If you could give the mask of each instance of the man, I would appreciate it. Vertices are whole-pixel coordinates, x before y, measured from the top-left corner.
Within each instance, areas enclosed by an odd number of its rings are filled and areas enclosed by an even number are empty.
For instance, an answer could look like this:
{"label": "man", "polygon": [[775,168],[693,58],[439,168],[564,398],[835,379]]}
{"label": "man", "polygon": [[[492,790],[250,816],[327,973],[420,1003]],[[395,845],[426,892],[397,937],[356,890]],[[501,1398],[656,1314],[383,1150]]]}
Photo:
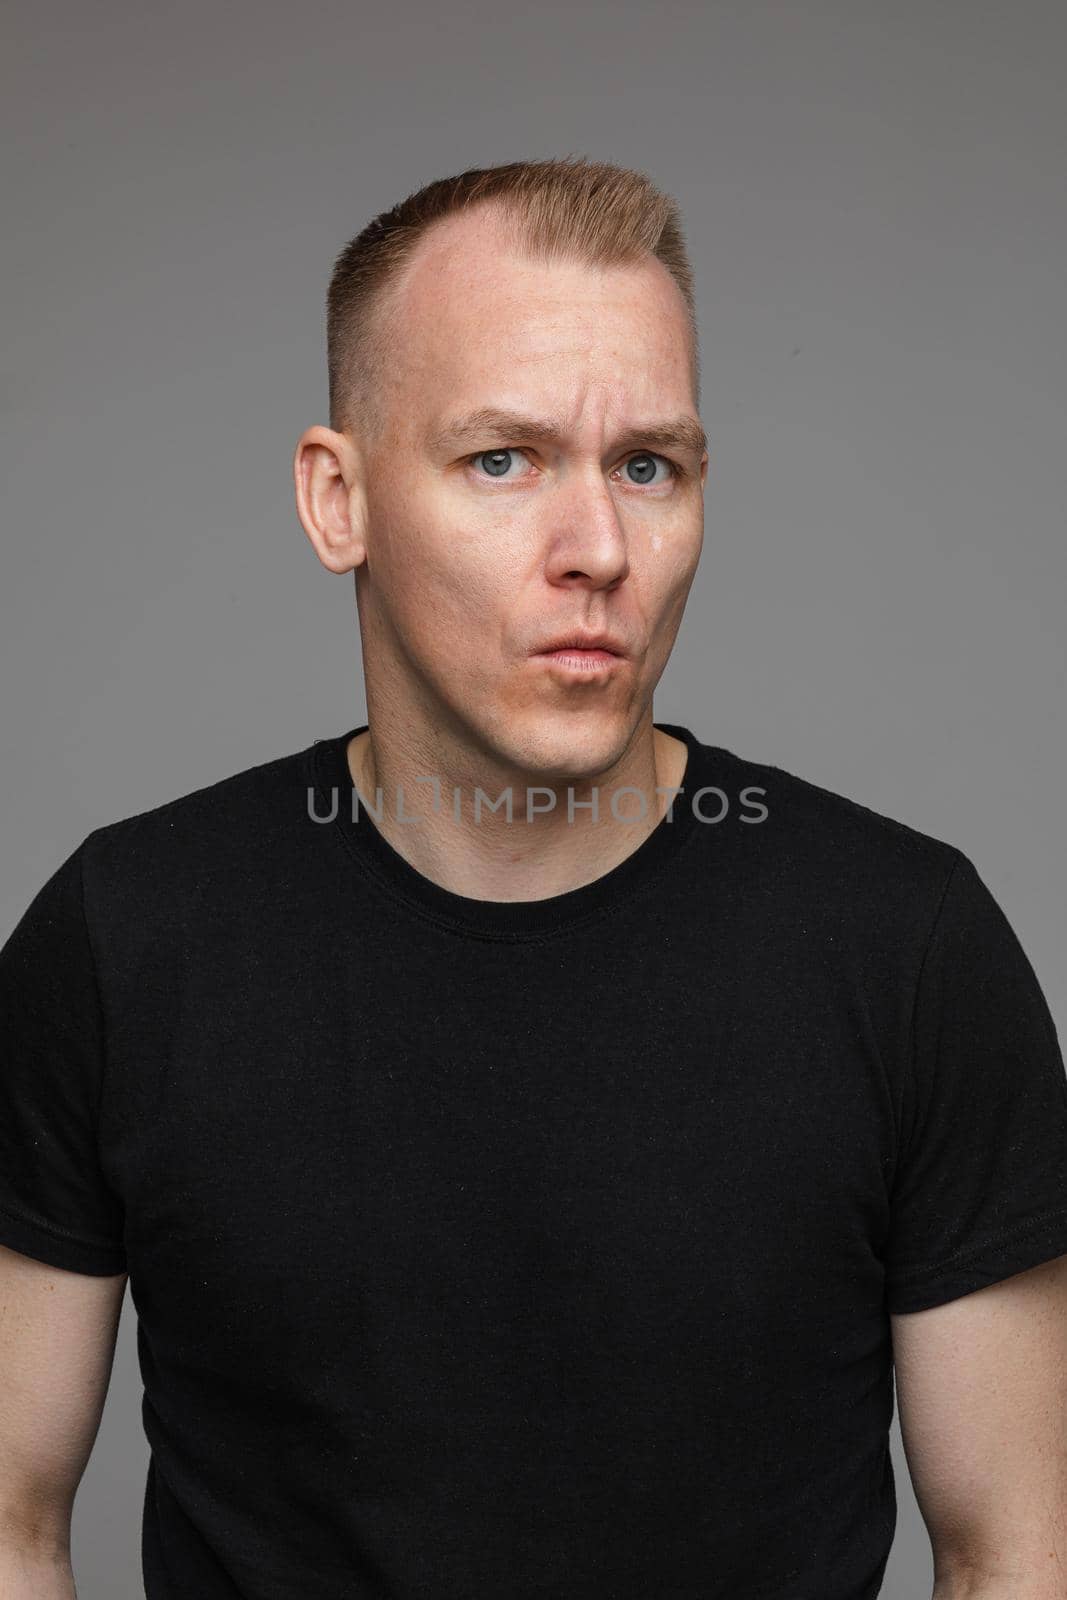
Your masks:
{"label": "man", "polygon": [[328,303],[332,425],[305,432],[293,463],[300,520],[325,567],[355,577],[368,711],[366,723],[91,833],[45,885],[8,941],[0,965],[4,1042],[0,1128],[3,1596],[68,1597],[70,1506],[98,1424],[127,1273],[136,1310],[149,1464],[142,1539],[147,1600],[534,1600],[867,1600],[879,1591],[896,1519],[889,1444],[895,1363],[907,1456],[934,1548],[938,1597],[1045,1600],[1066,1594],[1067,1085],[1053,1023],[1028,958],[972,863],[953,846],[651,716],[701,551],[705,472],[691,280],[675,205],[638,173],[572,158],[468,172],[430,186],[372,222],[338,259]]}

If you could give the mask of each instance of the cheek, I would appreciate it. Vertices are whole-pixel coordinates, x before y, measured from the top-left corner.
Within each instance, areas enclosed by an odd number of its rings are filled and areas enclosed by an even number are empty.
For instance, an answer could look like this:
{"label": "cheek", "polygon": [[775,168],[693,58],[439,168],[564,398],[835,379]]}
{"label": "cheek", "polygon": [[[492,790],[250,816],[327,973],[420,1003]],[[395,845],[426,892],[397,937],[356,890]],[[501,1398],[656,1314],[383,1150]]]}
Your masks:
{"label": "cheek", "polygon": [[479,640],[483,645],[496,636],[501,619],[507,616],[507,568],[492,542],[479,538],[475,530],[443,529],[424,520],[415,533],[391,551],[389,580],[394,609],[409,640],[420,640],[428,656],[448,659],[454,668],[471,655],[472,648]]}
{"label": "cheek", "polygon": [[694,537],[689,529],[661,526],[650,528],[640,547],[643,573],[653,593],[667,603],[681,587],[687,586],[691,582],[699,558],[702,539]]}
{"label": "cheek", "polygon": [[683,537],[666,528],[651,530],[643,543],[639,567],[634,563],[632,573],[635,596],[642,612],[649,636],[661,642],[662,648],[654,647],[651,653],[653,660],[658,661],[671,649],[691,589],[701,546],[689,536]]}
{"label": "cheek", "polygon": [[481,605],[485,586],[485,573],[493,554],[476,527],[466,527],[448,515],[447,509],[436,503],[433,496],[420,495],[385,482],[369,506],[371,572],[377,571],[382,592],[394,613],[420,625],[419,631],[432,633],[445,626],[466,607]]}
{"label": "cheek", "polygon": [[424,522],[425,534],[419,557],[428,572],[429,581],[443,609],[462,618],[468,632],[493,626],[493,621],[508,616],[536,570],[537,532],[509,507],[458,507],[451,516],[444,515]]}

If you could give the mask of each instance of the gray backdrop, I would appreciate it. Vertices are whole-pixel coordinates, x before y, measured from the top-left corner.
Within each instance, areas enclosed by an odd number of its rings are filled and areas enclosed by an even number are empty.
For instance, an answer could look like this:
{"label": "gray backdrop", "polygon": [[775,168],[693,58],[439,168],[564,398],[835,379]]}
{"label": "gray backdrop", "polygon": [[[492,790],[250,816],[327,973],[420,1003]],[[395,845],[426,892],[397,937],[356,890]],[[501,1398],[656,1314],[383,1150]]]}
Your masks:
{"label": "gray backdrop", "polygon": [[[89,830],[351,726],[365,715],[351,578],[333,579],[318,565],[292,509],[290,454],[305,425],[327,421],[323,299],[333,255],[371,216],[425,181],[476,164],[575,152],[639,167],[681,200],[698,281],[710,455],[703,563],[654,713],[751,757],[771,761],[957,845],[971,856],[1020,933],[1064,1037],[1067,860],[1061,845],[1065,787],[1065,232],[1062,4],[899,0],[564,5],[463,4],[154,6],[62,0],[37,12],[9,7],[3,96],[5,383],[0,932],[5,937],[39,885]],[[146,1466],[132,1306],[127,1292],[106,1415],[75,1506],[73,1551],[81,1600],[140,1597],[140,1511]],[[890,1600],[928,1595],[933,1563],[893,1423],[900,1522],[883,1594]]]}

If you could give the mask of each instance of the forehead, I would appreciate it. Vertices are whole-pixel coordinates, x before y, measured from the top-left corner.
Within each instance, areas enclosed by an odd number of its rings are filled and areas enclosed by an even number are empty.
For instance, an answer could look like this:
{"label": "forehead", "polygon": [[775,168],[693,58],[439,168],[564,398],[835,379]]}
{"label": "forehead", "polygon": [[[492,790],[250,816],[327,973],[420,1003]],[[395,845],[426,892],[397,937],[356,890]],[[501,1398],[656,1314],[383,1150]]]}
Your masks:
{"label": "forehead", "polygon": [[651,255],[638,263],[604,267],[573,260],[545,261],[520,253],[488,210],[435,224],[402,274],[389,314],[393,400],[407,429],[431,426],[445,410],[488,403],[530,405],[564,414],[580,405],[581,397],[599,396],[608,410],[646,414],[666,407],[677,411],[693,405],[691,331],[685,300],[669,272]]}

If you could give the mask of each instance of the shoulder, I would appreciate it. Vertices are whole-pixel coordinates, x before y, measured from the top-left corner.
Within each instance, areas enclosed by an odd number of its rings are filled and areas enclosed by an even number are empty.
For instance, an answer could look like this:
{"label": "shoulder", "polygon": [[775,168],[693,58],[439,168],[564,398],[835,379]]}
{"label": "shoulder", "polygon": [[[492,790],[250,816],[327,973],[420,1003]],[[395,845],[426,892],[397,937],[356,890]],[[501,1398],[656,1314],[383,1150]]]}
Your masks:
{"label": "shoulder", "polygon": [[824,906],[880,921],[903,918],[911,924],[930,926],[950,881],[966,858],[954,843],[784,767],[720,747],[705,746],[699,782],[718,785],[737,806],[760,806],[766,813],[759,822],[734,828],[750,882],[773,888],[783,903],[790,894],[801,896],[809,906]]}
{"label": "shoulder", "polygon": [[90,832],[79,846],[87,906],[98,908],[102,914],[148,916],[161,896],[173,904],[191,896],[222,892],[262,873],[263,864],[277,857],[286,840],[298,837],[305,814],[313,745],[228,774],[155,806],[101,825]]}

